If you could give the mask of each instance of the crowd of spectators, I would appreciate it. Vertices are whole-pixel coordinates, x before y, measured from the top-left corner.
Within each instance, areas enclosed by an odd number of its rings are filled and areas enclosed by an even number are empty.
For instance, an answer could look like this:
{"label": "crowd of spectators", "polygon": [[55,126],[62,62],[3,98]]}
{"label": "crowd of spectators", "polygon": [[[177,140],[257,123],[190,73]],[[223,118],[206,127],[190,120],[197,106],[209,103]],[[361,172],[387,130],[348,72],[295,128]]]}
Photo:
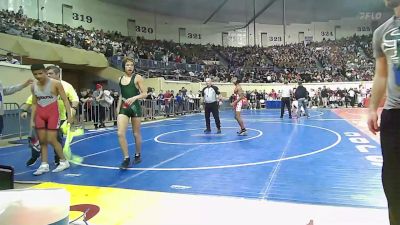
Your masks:
{"label": "crowd of spectators", "polygon": [[114,57],[121,59],[126,56],[138,59],[148,59],[167,63],[172,62],[180,64],[202,64],[206,61],[217,61],[221,59],[227,62],[214,65],[204,65],[201,70],[193,71],[177,68],[155,71],[153,75],[174,79],[180,79],[187,76],[191,80],[203,81],[210,76],[215,82],[230,82],[233,77],[239,77],[244,83],[279,83],[284,81],[295,82],[329,82],[352,81],[367,81],[372,79],[374,68],[371,43],[373,35],[365,36],[354,36],[337,40],[326,40],[319,42],[291,44],[279,46],[261,47],[257,46],[247,47],[226,47],[210,45],[181,44],[170,41],[148,40],[139,37],[135,39],[122,35],[119,31],[87,30],[80,26],[75,28],[67,26],[29,18],[23,14],[23,8],[17,12],[5,10],[0,11],[0,32],[11,34],[72,47],[84,49],[102,53],[110,60]]}
{"label": "crowd of spectators", "polygon": [[102,53],[108,58],[115,56],[128,56],[143,59],[148,59],[168,62],[187,63],[193,64],[200,63],[204,60],[216,60],[216,56],[211,50],[211,46],[207,46],[190,44],[181,44],[170,41],[146,40],[140,38],[134,39],[130,37],[122,35],[120,31],[107,31],[94,29],[90,30],[86,30],[81,26],[74,28],[67,25],[57,24],[45,21],[40,21],[36,19],[29,18],[20,11],[16,13],[14,11],[2,10],[0,13],[0,32],[63,45]]}
{"label": "crowd of spectators", "polygon": [[231,76],[238,76],[242,77],[243,82],[264,83],[271,83],[282,82],[286,80],[290,82],[330,82],[353,81],[367,81],[372,79],[374,68],[374,61],[372,55],[372,35],[354,36],[337,40],[325,40],[321,42],[314,42],[307,44],[300,43],[262,48],[257,46],[251,47],[218,47],[219,50],[229,63],[229,69],[227,70],[222,68],[218,71],[209,75],[212,77],[218,76],[222,80],[227,77],[226,72]]}
{"label": "crowd of spectators", "polygon": [[[371,96],[371,89],[368,89],[360,84],[359,86],[356,86],[348,88],[341,88],[331,89],[325,86],[317,88],[307,88],[306,90],[307,94],[306,101],[308,108],[333,108],[344,107],[348,108],[359,107],[365,107],[367,103],[367,99]],[[276,90],[272,89],[269,93],[264,90],[245,91],[245,95],[248,102],[248,109],[257,109],[266,107],[266,101],[280,101],[281,97],[281,90]],[[291,102],[296,102],[294,94],[291,98]],[[234,94],[230,98],[231,103],[234,98]],[[296,88],[293,88],[293,93],[296,93]]]}

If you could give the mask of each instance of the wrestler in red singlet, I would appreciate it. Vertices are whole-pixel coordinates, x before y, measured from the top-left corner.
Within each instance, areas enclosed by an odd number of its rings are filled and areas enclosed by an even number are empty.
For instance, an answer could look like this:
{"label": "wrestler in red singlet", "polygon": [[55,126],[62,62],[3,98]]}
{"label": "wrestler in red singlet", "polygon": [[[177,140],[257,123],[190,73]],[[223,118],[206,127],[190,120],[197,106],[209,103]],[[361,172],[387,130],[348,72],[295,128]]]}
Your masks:
{"label": "wrestler in red singlet", "polygon": [[60,125],[58,104],[57,101],[57,96],[54,95],[51,90],[53,81],[49,78],[42,90],[36,82],[33,86],[33,90],[37,100],[37,104],[35,122],[35,128],[37,129],[58,130]]}
{"label": "wrestler in red singlet", "polygon": [[57,130],[59,127],[59,112],[57,100],[59,95],[63,101],[67,114],[67,121],[72,124],[73,120],[70,105],[62,85],[59,81],[51,79],[47,76],[45,68],[43,64],[35,64],[30,67],[33,75],[37,81],[31,86],[32,98],[32,112],[31,125],[35,127],[37,132],[41,148],[42,162],[38,169],[32,175],[40,175],[49,172],[48,155],[48,144],[52,145],[57,155],[60,159],[60,164],[51,172],[60,172],[66,169],[70,166],[63,153],[62,147],[60,143],[57,139]]}
{"label": "wrestler in red singlet", "polygon": [[244,95],[243,91],[240,85],[240,81],[238,81],[237,79],[233,82],[235,86],[234,93],[234,100],[232,103],[235,113],[235,118],[238,123],[240,127],[240,131],[237,132],[238,134],[242,136],[247,135],[247,131],[245,127],[244,128],[244,123],[241,117],[241,110],[243,105]]}

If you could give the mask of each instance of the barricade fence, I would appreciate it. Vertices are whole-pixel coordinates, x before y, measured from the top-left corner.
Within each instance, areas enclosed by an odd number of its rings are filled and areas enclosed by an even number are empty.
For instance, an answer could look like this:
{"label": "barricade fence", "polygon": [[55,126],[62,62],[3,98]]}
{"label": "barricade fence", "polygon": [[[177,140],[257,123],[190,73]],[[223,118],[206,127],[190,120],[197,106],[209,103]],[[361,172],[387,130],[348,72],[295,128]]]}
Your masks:
{"label": "barricade fence", "polygon": [[[159,117],[175,117],[175,116],[188,114],[201,112],[202,106],[201,108],[200,99],[172,99],[168,100],[148,99],[140,100],[140,104],[142,113],[142,118],[145,120],[153,120]],[[117,106],[118,102],[114,101],[111,105],[104,104],[100,104],[97,102],[89,101],[84,103],[80,104],[78,113],[77,114],[77,122],[80,124],[90,125],[88,124],[92,121],[95,127],[104,127],[108,123],[112,122],[112,123],[116,124],[117,118]]]}
{"label": "barricade fence", "polygon": [[[204,108],[200,98],[175,98],[171,99],[149,99],[139,100],[141,108],[143,120],[154,120],[161,117],[174,117],[182,115],[202,112]],[[74,126],[79,126],[84,128],[97,127],[105,127],[105,125],[112,126],[117,124],[117,107],[118,101],[113,101],[112,105],[103,105],[95,101],[88,101],[80,104],[76,113]],[[21,118],[21,108],[19,104],[15,103],[4,103],[3,128],[1,135],[1,139],[14,138],[18,137],[21,141],[22,136],[28,135],[31,129],[30,122],[31,113],[28,113],[27,118]],[[341,99],[335,103],[328,101],[328,106],[333,108],[338,106],[343,107],[348,105],[351,107],[355,106],[364,107],[368,107],[368,98],[355,98],[348,100]],[[272,100],[271,99],[265,100],[261,99],[247,105],[243,108],[251,109],[268,108],[280,108],[280,99]],[[233,110],[229,101],[222,101],[219,105],[220,111]],[[308,104],[309,108],[322,106],[322,101],[311,99]],[[272,103],[279,103],[279,107],[274,107]]]}
{"label": "barricade fence", "polygon": [[[20,115],[21,111],[20,107],[18,103],[4,103],[3,105],[4,109],[3,122],[3,129],[1,134],[2,138],[2,139],[19,137],[21,139],[24,134],[28,132],[29,132],[29,124],[23,124]],[[27,132],[25,131],[28,130]]]}
{"label": "barricade fence", "polygon": [[[200,98],[183,99],[181,98],[175,99],[151,99],[139,100],[141,108],[143,120],[154,120],[161,117],[174,117],[187,114],[200,113],[204,108],[201,102]],[[117,119],[117,101],[114,101],[110,106],[101,105],[97,102],[92,102],[88,101],[79,105],[78,111],[76,113],[74,125],[85,128],[89,128],[93,126],[98,127],[102,127],[106,125],[110,126],[110,122],[113,123],[111,126],[116,125]],[[4,113],[3,117],[4,123],[4,127],[2,137],[4,139],[17,137],[21,140],[23,136],[29,135],[31,128],[30,122],[31,120],[31,113],[29,112],[26,118],[21,118],[21,107],[16,103],[4,103]]]}

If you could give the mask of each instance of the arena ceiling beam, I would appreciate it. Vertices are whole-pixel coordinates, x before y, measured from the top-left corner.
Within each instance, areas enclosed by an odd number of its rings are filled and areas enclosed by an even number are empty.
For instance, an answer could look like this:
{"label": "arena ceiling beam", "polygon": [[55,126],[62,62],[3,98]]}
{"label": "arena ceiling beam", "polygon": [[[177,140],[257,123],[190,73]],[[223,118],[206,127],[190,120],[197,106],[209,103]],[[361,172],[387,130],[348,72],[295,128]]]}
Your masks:
{"label": "arena ceiling beam", "polygon": [[220,11],[221,9],[229,0],[224,0],[210,15],[203,23],[204,24],[208,23],[216,13]]}
{"label": "arena ceiling beam", "polygon": [[269,8],[277,1],[279,0],[272,0],[268,3],[258,12],[248,21],[246,25],[238,29],[242,29],[245,28],[250,25],[250,24],[256,20],[256,18],[257,18]]}

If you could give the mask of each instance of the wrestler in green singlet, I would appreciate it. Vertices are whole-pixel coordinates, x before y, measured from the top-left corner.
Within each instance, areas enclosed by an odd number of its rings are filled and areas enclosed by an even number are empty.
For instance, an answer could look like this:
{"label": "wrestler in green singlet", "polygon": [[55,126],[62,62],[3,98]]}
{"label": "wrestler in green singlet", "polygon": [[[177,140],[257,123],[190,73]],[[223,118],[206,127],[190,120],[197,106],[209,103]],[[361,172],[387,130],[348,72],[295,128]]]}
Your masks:
{"label": "wrestler in green singlet", "polygon": [[119,114],[121,114],[125,115],[130,118],[135,117],[140,117],[142,116],[142,112],[141,107],[139,101],[136,101],[132,104],[130,106],[125,104],[125,100],[134,96],[136,96],[140,94],[139,90],[134,83],[135,77],[132,77],[129,84],[127,85],[122,85],[121,81],[122,77],[121,78],[119,84],[120,85],[122,101],[121,108],[119,112]]}

